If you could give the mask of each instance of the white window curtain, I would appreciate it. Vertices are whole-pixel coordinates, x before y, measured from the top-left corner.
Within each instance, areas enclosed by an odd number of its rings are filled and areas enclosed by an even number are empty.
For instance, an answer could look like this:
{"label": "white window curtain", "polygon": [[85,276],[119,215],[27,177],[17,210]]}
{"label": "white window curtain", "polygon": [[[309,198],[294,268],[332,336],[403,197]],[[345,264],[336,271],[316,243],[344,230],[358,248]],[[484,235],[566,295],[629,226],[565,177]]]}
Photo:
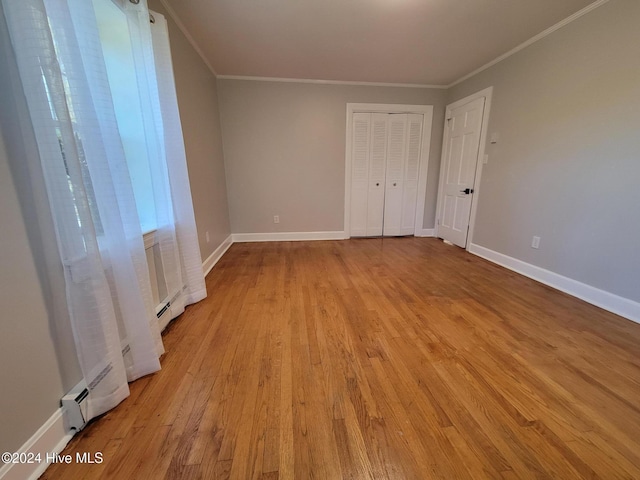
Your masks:
{"label": "white window curtain", "polygon": [[186,305],[196,302],[206,297],[206,289],[202,269],[202,262],[199,251],[196,226],[192,203],[182,131],[178,108],[171,56],[167,23],[164,16],[152,11],[150,22],[161,115],[156,116],[162,121],[163,144],[170,184],[171,196],[175,214],[175,226],[185,288],[181,299],[173,313]]}
{"label": "white window curtain", "polygon": [[[141,229],[132,186],[112,101],[94,9],[88,0],[2,0],[3,6],[36,139],[65,275],[68,304],[79,362],[89,390],[88,417],[92,418],[114,407],[129,394],[127,382],[160,369],[159,357],[163,348],[153,303]],[[176,116],[165,121],[161,115],[175,107],[175,91],[171,106],[162,106],[153,68],[153,48],[145,0],[138,5],[126,4],[135,51],[138,82],[149,162],[153,165],[153,185],[158,227],[156,234],[162,255],[165,278],[178,314],[184,306],[206,296],[195,232],[183,147],[172,143],[181,140]],[[177,157],[178,167],[168,165],[177,150]],[[201,275],[188,275],[196,271],[196,262]]]}
{"label": "white window curtain", "polygon": [[177,102],[166,21],[162,15],[156,12],[150,13],[144,0],[134,4],[126,0],[121,0],[127,16],[137,76],[145,134],[148,141],[150,169],[156,210],[156,238],[159,243],[172,318],[183,312],[185,306],[206,298],[206,291],[199,249],[184,147],[184,143]]}

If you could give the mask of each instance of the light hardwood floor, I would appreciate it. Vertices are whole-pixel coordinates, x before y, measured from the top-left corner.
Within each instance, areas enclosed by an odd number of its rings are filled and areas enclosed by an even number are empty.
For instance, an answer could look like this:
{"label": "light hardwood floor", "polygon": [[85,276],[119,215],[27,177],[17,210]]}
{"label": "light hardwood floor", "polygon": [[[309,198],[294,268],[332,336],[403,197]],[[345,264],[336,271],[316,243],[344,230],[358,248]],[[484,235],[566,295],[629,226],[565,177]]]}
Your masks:
{"label": "light hardwood floor", "polygon": [[102,451],[105,461],[98,465],[53,465],[42,478],[193,479],[279,479],[584,478],[640,478],[640,326],[432,239],[393,238],[325,242],[288,242],[233,245],[207,278],[208,299],[190,308],[166,330],[162,371],[131,384],[131,397],[76,436],[64,453]]}

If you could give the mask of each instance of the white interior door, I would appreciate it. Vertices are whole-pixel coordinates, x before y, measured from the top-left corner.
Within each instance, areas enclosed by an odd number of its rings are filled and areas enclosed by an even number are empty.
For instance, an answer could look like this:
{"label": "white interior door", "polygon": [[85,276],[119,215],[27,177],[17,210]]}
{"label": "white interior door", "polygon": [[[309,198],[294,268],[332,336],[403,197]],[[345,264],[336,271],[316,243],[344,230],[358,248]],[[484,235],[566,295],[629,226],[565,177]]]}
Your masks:
{"label": "white interior door", "polygon": [[404,176],[407,145],[407,130],[408,114],[389,114],[388,127],[387,166],[385,188],[383,236],[397,236],[402,235],[402,220]]}
{"label": "white interior door", "polygon": [[476,168],[478,159],[481,129],[485,102],[485,98],[481,97],[451,110],[446,123],[445,128],[442,163],[441,168],[441,180],[437,232],[437,236],[447,240],[461,247],[466,247],[472,202]]}
{"label": "white interior door", "polygon": [[387,140],[387,114],[379,113],[374,113],[371,117],[371,133],[370,148],[367,219],[366,236],[380,236],[383,232],[383,226],[385,195],[386,160]]}
{"label": "white interior door", "polygon": [[352,130],[352,155],[351,178],[351,206],[350,210],[351,228],[351,234],[354,236],[367,236],[368,201],[369,179],[369,164],[370,142],[371,118],[371,113],[355,113],[353,117]]}
{"label": "white interior door", "polygon": [[413,114],[407,115],[407,139],[406,156],[404,172],[404,182],[402,208],[401,231],[401,235],[413,235],[415,231],[416,214],[420,160],[422,144],[423,115]]}

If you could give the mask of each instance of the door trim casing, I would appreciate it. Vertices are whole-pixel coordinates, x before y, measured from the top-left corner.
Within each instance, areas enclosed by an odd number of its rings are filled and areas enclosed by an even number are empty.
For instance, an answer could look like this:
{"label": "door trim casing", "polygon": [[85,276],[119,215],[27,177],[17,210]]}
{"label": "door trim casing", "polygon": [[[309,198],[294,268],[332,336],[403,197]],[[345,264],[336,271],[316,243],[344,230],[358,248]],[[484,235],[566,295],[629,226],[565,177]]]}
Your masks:
{"label": "door trim casing", "polygon": [[[476,168],[474,181],[469,224],[469,228],[465,250],[469,251],[469,249],[472,243],[475,226],[478,201],[481,190],[480,189],[483,160],[485,153],[488,129],[489,118],[492,100],[493,86],[491,86],[447,105],[445,113],[445,122],[453,109],[480,98],[484,97],[485,101],[480,134],[480,140],[476,162]],[[436,210],[436,215],[435,236],[439,237],[439,219],[443,188],[444,176],[444,172],[442,168],[446,153],[446,146],[448,139],[448,131],[445,124],[443,136],[440,166],[440,174]]]}
{"label": "door trim casing", "polygon": [[345,159],[345,187],[344,210],[344,239],[351,238],[350,227],[351,193],[351,179],[352,125],[354,113],[410,113],[423,115],[422,145],[421,145],[418,181],[418,189],[414,231],[414,236],[422,236],[427,181],[433,117],[433,105],[376,104],[364,103],[346,103],[346,136]]}

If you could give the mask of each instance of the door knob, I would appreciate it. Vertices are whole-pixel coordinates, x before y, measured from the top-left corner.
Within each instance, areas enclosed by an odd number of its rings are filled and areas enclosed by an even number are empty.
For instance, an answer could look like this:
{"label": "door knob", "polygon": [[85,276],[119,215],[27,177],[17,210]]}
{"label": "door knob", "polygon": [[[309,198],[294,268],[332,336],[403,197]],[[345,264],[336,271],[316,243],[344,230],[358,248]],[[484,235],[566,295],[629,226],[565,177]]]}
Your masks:
{"label": "door knob", "polygon": [[462,190],[460,191],[461,193],[470,194],[474,192],[474,190],[469,188],[464,189],[466,190]]}
{"label": "door knob", "polygon": [[377,185],[375,186],[379,186],[379,182],[375,184]]}
{"label": "door knob", "polygon": [[396,186],[397,185],[395,181],[393,184],[393,186]]}

